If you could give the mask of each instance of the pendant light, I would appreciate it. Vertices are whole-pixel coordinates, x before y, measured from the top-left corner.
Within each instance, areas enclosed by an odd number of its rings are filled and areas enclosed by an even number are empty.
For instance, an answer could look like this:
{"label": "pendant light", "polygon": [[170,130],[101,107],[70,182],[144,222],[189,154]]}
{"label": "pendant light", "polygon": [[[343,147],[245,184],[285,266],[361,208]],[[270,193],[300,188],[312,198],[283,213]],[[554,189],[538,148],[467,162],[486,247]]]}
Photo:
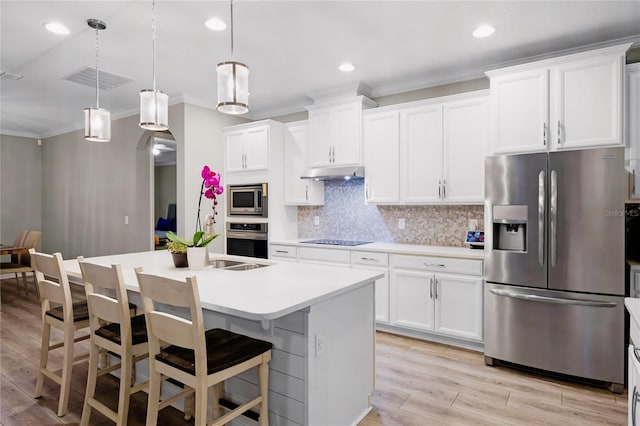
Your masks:
{"label": "pendant light", "polygon": [[[216,69],[217,75],[218,97],[217,110],[223,113],[235,115],[243,114],[249,112],[248,101],[248,85],[249,69],[245,64],[234,61],[226,61],[218,64]],[[230,0],[230,7],[231,17],[230,21],[231,43],[231,54],[233,58],[233,0]]]}
{"label": "pendant light", "polygon": [[87,19],[88,26],[94,29],[96,34],[96,108],[84,108],[85,124],[85,140],[93,142],[109,142],[111,138],[111,133],[110,112],[106,109],[100,108],[99,99],[99,64],[98,60],[99,54],[99,38],[98,34],[100,30],[106,29],[106,24],[102,21],[95,19]]}
{"label": "pendant light", "polygon": [[155,56],[156,28],[155,0],[152,3],[152,60],[153,82],[153,89],[140,90],[140,121],[139,126],[144,129],[155,131],[163,131],[169,129],[168,122],[168,95],[156,89]]}

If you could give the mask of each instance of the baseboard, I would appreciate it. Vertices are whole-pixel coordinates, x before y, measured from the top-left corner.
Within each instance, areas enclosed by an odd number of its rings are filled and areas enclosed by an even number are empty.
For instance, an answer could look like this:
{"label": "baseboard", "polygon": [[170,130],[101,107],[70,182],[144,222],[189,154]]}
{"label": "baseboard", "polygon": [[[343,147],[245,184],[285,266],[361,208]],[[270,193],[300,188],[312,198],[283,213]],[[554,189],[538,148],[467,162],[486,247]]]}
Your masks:
{"label": "baseboard", "polygon": [[376,323],[376,330],[423,340],[436,342],[480,352],[484,352],[484,343],[446,336],[427,332],[417,331],[407,329],[384,324]]}

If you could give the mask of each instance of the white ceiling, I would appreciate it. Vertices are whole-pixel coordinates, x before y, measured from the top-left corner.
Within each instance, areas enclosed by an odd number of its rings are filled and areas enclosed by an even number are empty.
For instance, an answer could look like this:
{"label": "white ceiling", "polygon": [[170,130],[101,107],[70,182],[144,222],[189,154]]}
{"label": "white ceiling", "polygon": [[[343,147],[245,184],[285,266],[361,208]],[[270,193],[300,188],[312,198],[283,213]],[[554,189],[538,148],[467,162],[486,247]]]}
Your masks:
{"label": "white ceiling", "polygon": [[[308,94],[361,82],[373,89],[374,97],[482,76],[483,71],[551,52],[617,40],[640,42],[640,1],[260,1],[234,0],[235,46],[234,59],[248,64],[250,71],[250,118],[256,119],[299,111],[312,102]],[[4,71],[25,76],[20,80],[0,79],[0,133],[43,138],[83,127],[83,108],[95,105],[95,89],[61,79],[86,66],[95,66],[95,32],[85,24],[89,17],[107,22],[107,29],[100,32],[100,69],[134,80],[110,91],[101,91],[101,106],[110,109],[114,118],[136,113],[139,104],[138,91],[151,88],[151,1],[14,1],[0,0],[0,66]],[[216,15],[228,21],[229,1],[169,1],[161,0],[156,3],[158,25],[156,54],[157,88],[169,94],[171,103],[183,101],[214,107],[216,100],[215,65],[230,58],[230,31],[211,32],[202,25],[205,19]],[[57,36],[46,31],[41,24],[53,20],[64,22],[72,32],[69,36]],[[480,23],[492,23],[497,29],[493,36],[485,39],[473,39],[471,31]],[[353,73],[342,73],[336,69],[342,61],[352,61],[358,67]]]}

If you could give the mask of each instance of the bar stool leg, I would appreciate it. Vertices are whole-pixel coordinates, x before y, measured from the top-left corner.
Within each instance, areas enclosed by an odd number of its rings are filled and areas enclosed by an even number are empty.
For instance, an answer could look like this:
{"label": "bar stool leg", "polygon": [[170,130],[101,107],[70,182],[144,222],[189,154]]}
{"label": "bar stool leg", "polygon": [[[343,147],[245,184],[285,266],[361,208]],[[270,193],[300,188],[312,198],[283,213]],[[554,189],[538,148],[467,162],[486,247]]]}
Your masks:
{"label": "bar stool leg", "polygon": [[260,392],[262,397],[262,401],[260,405],[259,422],[259,426],[269,426],[268,415],[268,381],[269,369],[268,360],[263,359],[263,362],[258,366],[259,382]]}
{"label": "bar stool leg", "polygon": [[207,385],[205,381],[207,379],[203,379],[196,385],[195,392],[195,411],[194,415],[195,419],[195,424],[201,426],[207,426],[207,411],[208,389]]}
{"label": "bar stool leg", "polygon": [[122,356],[121,361],[121,373],[120,378],[119,399],[117,411],[118,415],[117,425],[126,426],[129,409],[131,386],[131,378],[133,357],[126,356]]}
{"label": "bar stool leg", "polygon": [[213,392],[212,413],[214,419],[218,419],[222,415],[222,411],[219,402],[220,398],[221,398],[224,387],[224,382],[220,382],[213,386]]}
{"label": "bar stool leg", "polygon": [[49,348],[50,344],[50,339],[51,325],[45,321],[42,327],[41,350],[40,362],[39,367],[38,375],[36,383],[35,398],[37,398],[41,396],[44,379],[44,374],[42,373],[42,369],[45,369],[47,365]]}
{"label": "bar stool leg", "polygon": [[149,379],[148,402],[147,407],[148,405],[146,420],[146,426],[156,426],[157,424],[159,404],[160,399],[161,381],[162,381],[161,374],[156,371],[153,363],[154,361],[150,359],[149,373],[150,379]]}
{"label": "bar stool leg", "polygon": [[73,325],[64,327],[67,329],[64,332],[64,353],[60,396],[57,415],[61,417],[66,413],[69,399],[72,370],[74,358],[74,334]]}
{"label": "bar stool leg", "polygon": [[99,350],[98,346],[92,343],[90,345],[89,369],[85,397],[80,425],[81,426],[88,426],[91,414],[91,407],[89,404],[90,399],[94,398],[97,379],[98,366]]}

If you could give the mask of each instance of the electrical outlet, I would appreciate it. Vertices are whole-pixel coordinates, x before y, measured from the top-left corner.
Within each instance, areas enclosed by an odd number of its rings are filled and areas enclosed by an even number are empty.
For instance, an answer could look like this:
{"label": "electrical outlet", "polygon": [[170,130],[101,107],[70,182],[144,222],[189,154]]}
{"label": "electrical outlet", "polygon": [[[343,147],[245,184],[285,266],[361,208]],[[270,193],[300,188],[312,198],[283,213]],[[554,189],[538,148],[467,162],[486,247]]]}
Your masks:
{"label": "electrical outlet", "polygon": [[314,224],[317,226],[321,225],[320,224],[320,220],[319,216],[314,216]]}
{"label": "electrical outlet", "polygon": [[476,219],[469,219],[469,230],[473,231],[477,230],[478,224],[478,220]]}
{"label": "electrical outlet", "polygon": [[127,225],[129,224],[129,216],[125,215],[124,220],[124,224]]}
{"label": "electrical outlet", "polygon": [[405,218],[399,218],[398,221],[398,229],[405,229]]}
{"label": "electrical outlet", "polygon": [[327,343],[324,337],[325,336],[319,335],[321,334],[316,334],[315,337],[315,356],[317,357],[321,355],[326,352],[327,348]]}

